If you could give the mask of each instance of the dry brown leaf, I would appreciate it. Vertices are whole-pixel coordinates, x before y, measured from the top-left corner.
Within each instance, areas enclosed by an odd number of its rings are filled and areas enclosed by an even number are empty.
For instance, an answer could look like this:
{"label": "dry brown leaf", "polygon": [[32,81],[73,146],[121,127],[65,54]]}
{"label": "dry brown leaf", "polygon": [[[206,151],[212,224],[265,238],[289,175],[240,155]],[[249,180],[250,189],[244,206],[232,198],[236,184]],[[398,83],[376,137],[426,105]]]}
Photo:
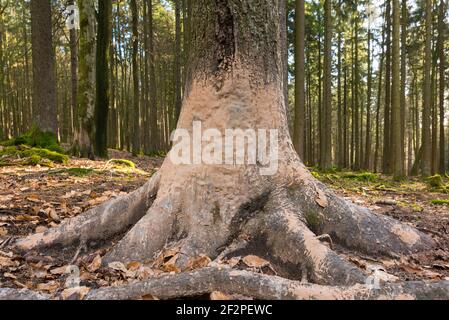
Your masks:
{"label": "dry brown leaf", "polygon": [[232,297],[223,293],[217,291],[210,293],[210,299],[214,301],[227,301],[232,300]]}
{"label": "dry brown leaf", "polygon": [[58,282],[54,281],[51,281],[47,283],[41,283],[37,285],[37,290],[42,291],[46,291],[51,292],[56,291],[59,287],[60,286]]}
{"label": "dry brown leaf", "polygon": [[328,205],[328,200],[325,194],[322,190],[318,189],[317,190],[318,196],[315,200],[317,204],[323,208],[326,208]]}
{"label": "dry brown leaf", "polygon": [[147,294],[149,295],[145,295],[141,297],[142,300],[155,301],[159,300],[158,298],[153,296],[154,295]]}
{"label": "dry brown leaf", "polygon": [[16,261],[14,261],[11,259],[6,257],[0,256],[0,266],[3,267],[15,267],[19,265],[20,264]]}
{"label": "dry brown leaf", "polygon": [[6,278],[12,279],[16,279],[18,278],[14,275],[10,273],[7,272],[2,275]]}
{"label": "dry brown leaf", "polygon": [[240,263],[241,259],[241,257],[234,257],[226,261],[226,264],[230,266],[230,267],[234,267]]}
{"label": "dry brown leaf", "polygon": [[68,266],[64,266],[60,267],[50,270],[50,273],[53,275],[62,275],[68,273],[67,270],[68,272]]}
{"label": "dry brown leaf", "polygon": [[90,290],[89,288],[85,287],[73,287],[75,288],[71,288],[65,289],[61,294],[61,298],[62,296],[63,300],[80,300],[84,299],[84,298]]}
{"label": "dry brown leaf", "polygon": [[119,271],[126,273],[127,271],[126,267],[125,266],[122,262],[113,262],[108,264],[108,267],[114,270]]}
{"label": "dry brown leaf", "polygon": [[251,255],[249,255],[243,258],[243,262],[249,267],[257,268],[261,268],[269,265],[270,264],[268,261],[257,256]]}
{"label": "dry brown leaf", "polygon": [[87,266],[87,270],[90,272],[94,272],[98,270],[101,266],[102,262],[101,256],[100,255],[96,255],[92,262]]}
{"label": "dry brown leaf", "polygon": [[193,258],[189,261],[187,268],[187,270],[193,270],[202,268],[207,267],[212,260],[207,256],[203,255],[200,255],[200,256]]}
{"label": "dry brown leaf", "polygon": [[48,215],[53,221],[58,222],[60,221],[60,217],[59,216],[53,208],[52,208],[50,209],[49,210]]}
{"label": "dry brown leaf", "polygon": [[142,265],[141,263],[137,261],[133,261],[133,262],[128,263],[127,268],[128,270],[133,271],[137,271]]}
{"label": "dry brown leaf", "polygon": [[174,272],[178,273],[182,271],[176,266],[176,262],[178,257],[178,255],[175,255],[163,265],[163,270],[166,272]]}
{"label": "dry brown leaf", "polygon": [[6,236],[8,234],[8,230],[6,228],[0,227],[0,237]]}

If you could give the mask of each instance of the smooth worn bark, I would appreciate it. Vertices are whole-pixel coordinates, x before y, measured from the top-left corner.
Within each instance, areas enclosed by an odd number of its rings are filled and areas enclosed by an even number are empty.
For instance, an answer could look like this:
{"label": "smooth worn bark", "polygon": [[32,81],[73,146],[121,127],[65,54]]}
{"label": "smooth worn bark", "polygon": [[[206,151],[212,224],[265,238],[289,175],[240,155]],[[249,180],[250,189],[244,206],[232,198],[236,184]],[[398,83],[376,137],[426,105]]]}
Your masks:
{"label": "smooth worn bark", "polygon": [[[202,132],[209,129],[220,133],[230,129],[272,130],[268,142],[262,149],[278,148],[270,161],[259,152],[254,162],[237,163],[236,154],[242,146],[233,146],[224,163],[218,157],[212,162],[206,161],[196,146],[186,163],[178,163],[173,157],[179,148],[172,149],[158,173],[148,184],[131,194],[108,202],[45,233],[18,240],[17,249],[30,250],[79,243],[89,246],[91,241],[106,240],[115,235],[126,233],[103,258],[103,263],[152,260],[164,250],[174,250],[178,253],[175,265],[184,271],[191,260],[202,254],[214,259],[254,253],[269,260],[282,276],[323,285],[355,286],[360,289],[302,286],[287,279],[236,272],[200,271],[196,274],[168,275],[124,288],[93,291],[88,298],[133,298],[146,290],[162,297],[188,296],[213,289],[222,282],[225,292],[239,292],[260,298],[326,298],[362,298],[395,297],[405,292],[412,297],[439,297],[446,284],[406,283],[386,285],[385,291],[366,291],[357,285],[367,282],[364,272],[319,241],[329,237],[336,244],[372,255],[390,255],[407,254],[432,248],[435,244],[431,237],[409,226],[386,216],[378,215],[342,199],[312,176],[298,156],[289,135],[284,94],[283,43],[280,30],[283,19],[281,2],[275,0],[198,0],[191,3],[191,52],[185,97],[178,127],[193,136],[197,131],[193,129],[200,123]],[[201,148],[210,147],[208,141],[200,140]],[[173,280],[174,289],[162,284]],[[189,283],[193,283],[197,290],[189,290]],[[271,291],[275,284],[280,291]],[[310,288],[319,290],[310,293]],[[230,275],[239,280],[232,281]]]}

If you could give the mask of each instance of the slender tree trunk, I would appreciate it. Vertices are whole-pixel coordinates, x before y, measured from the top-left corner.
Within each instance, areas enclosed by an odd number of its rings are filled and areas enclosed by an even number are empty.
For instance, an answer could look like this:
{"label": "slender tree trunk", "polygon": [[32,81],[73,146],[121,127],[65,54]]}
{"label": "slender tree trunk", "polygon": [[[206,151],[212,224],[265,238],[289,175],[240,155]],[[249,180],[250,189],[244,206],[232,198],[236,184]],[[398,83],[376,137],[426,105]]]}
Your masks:
{"label": "slender tree trunk", "polygon": [[174,79],[175,101],[174,106],[175,110],[175,114],[174,125],[176,125],[180,115],[182,103],[182,90],[181,86],[182,82],[181,69],[181,60],[183,52],[182,53],[181,44],[181,0],[175,0],[175,41],[174,64]]}
{"label": "slender tree trunk", "polygon": [[[76,113],[74,111],[75,125],[75,135],[72,147],[72,150],[75,155],[82,157],[94,158],[93,146],[94,134],[95,87],[95,55],[96,51],[95,34],[95,8],[92,2],[87,0],[78,0],[78,4],[80,17],[80,37],[79,44],[78,69],[79,74],[78,79],[78,93]],[[74,70],[75,65],[72,65],[72,73]],[[73,74],[72,76],[72,84],[73,82]]]}
{"label": "slender tree trunk", "polygon": [[391,107],[392,123],[392,128],[391,132],[392,138],[392,158],[391,162],[393,165],[393,174],[395,179],[401,179],[404,175],[403,145],[402,134],[402,125],[400,100],[401,94],[400,71],[400,11],[400,5],[399,0],[393,0],[393,26],[392,57],[392,103]]}
{"label": "slender tree trunk", "polygon": [[332,168],[332,73],[332,36],[333,32],[332,13],[332,4],[331,0],[325,0],[325,15],[324,22],[325,20],[324,53],[324,75],[323,110],[322,116],[324,120],[322,130],[322,141],[323,145],[321,147],[322,152],[321,157],[321,167],[325,170]]}
{"label": "slender tree trunk", "polygon": [[371,55],[372,57],[371,48],[371,31],[369,25],[368,30],[368,68],[367,91],[367,107],[366,136],[365,150],[364,161],[364,168],[369,171],[371,167],[371,106],[372,100],[371,102],[372,92],[372,66]]}
{"label": "slender tree trunk", "polygon": [[109,88],[109,75],[108,71],[109,63],[109,48],[112,35],[112,5],[111,0],[103,0],[99,2],[97,19],[98,21],[96,67],[96,99],[94,119],[95,119],[95,137],[94,148],[95,154],[99,157],[104,158],[108,158],[107,127],[107,123],[109,108],[110,97]]}
{"label": "slender tree trunk", "polygon": [[382,171],[385,173],[391,173],[391,116],[391,0],[387,0],[386,11],[386,50],[385,54],[386,58],[385,75],[385,92],[384,115],[384,122],[383,157],[383,165]]}
{"label": "slender tree trunk", "polygon": [[153,11],[153,5],[152,0],[147,0],[148,8],[148,13],[149,51],[149,81],[150,91],[149,90],[150,97],[150,108],[149,113],[151,138],[149,146],[149,153],[151,154],[159,151],[159,145],[160,141],[159,137],[158,116],[157,92],[157,88],[155,68],[155,61],[154,38]]}
{"label": "slender tree trunk", "polygon": [[138,27],[139,15],[138,8],[136,0],[130,0],[130,5],[132,16],[132,61],[133,83],[133,95],[132,118],[133,125],[132,128],[132,153],[137,156],[140,152],[140,93],[139,70],[138,61],[139,39]]}
{"label": "slender tree trunk", "polygon": [[445,46],[446,35],[445,30],[445,10],[446,6],[444,0],[440,0],[439,8],[438,23],[438,43],[439,65],[439,130],[440,128],[439,137],[439,173],[443,174],[446,172],[445,153],[446,147],[445,140],[445,88],[446,83],[445,80],[446,61]]}
{"label": "slender tree trunk", "polygon": [[296,149],[301,158],[303,157],[305,152],[305,9],[304,0],[296,0],[295,32],[295,109],[294,130],[293,141]]}
{"label": "slender tree trunk", "polygon": [[53,44],[51,9],[51,0],[33,0],[31,3],[32,43],[33,77],[33,109],[35,113],[35,124],[43,131],[50,132],[56,135],[58,132],[57,119],[56,88],[55,69],[55,54]]}
{"label": "slender tree trunk", "polygon": [[423,176],[430,176],[431,174],[432,151],[431,138],[431,132],[430,128],[431,124],[431,77],[432,55],[432,38],[431,40],[432,32],[432,0],[426,0],[425,5],[425,41],[424,64],[424,77],[423,100],[422,132],[422,143],[423,153],[421,167]]}
{"label": "slender tree trunk", "polygon": [[[407,36],[408,14],[407,0],[402,0],[401,9],[401,94],[400,98],[401,118],[401,153],[404,165],[405,165],[405,155],[407,135],[406,124],[407,123],[406,119],[409,112],[407,105],[406,95],[407,75]],[[404,166],[404,175],[407,171]]]}

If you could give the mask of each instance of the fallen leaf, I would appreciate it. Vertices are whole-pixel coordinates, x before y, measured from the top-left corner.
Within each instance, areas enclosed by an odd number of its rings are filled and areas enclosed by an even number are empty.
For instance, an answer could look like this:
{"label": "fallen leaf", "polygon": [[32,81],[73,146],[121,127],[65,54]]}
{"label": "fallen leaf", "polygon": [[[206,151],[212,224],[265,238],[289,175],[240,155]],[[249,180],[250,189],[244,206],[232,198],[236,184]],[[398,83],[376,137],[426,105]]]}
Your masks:
{"label": "fallen leaf", "polygon": [[128,262],[127,269],[131,271],[136,271],[142,266],[140,262],[136,261],[134,261],[129,263]]}
{"label": "fallen leaf", "polygon": [[0,256],[0,266],[3,267],[14,267],[19,265],[19,263],[11,259],[6,257]]}
{"label": "fallen leaf", "polygon": [[322,190],[318,189],[317,190],[318,196],[315,200],[319,206],[320,205],[322,208],[326,208],[328,205],[328,200],[325,194]]}
{"label": "fallen leaf", "polygon": [[6,228],[0,227],[0,237],[6,236],[8,234],[8,230]]}
{"label": "fallen leaf", "polygon": [[101,257],[102,256],[98,255],[93,259],[92,263],[91,263],[87,266],[87,270],[91,272],[95,272],[96,271],[101,267],[102,261]]}
{"label": "fallen leaf", "polygon": [[114,270],[119,271],[126,273],[127,271],[127,270],[124,264],[120,262],[113,262],[108,264],[108,267]]}
{"label": "fallen leaf", "polygon": [[204,255],[200,255],[200,256],[194,258],[189,261],[187,268],[187,270],[193,270],[201,268],[207,267],[211,261],[212,260],[208,257]]}
{"label": "fallen leaf", "polygon": [[261,268],[269,265],[270,264],[268,261],[261,258],[257,256],[251,255],[250,255],[243,258],[243,262],[249,267],[257,268]]}
{"label": "fallen leaf", "polygon": [[176,262],[178,258],[178,255],[175,255],[163,265],[163,270],[166,272],[172,272],[179,273],[181,270],[176,266]]}
{"label": "fallen leaf", "polygon": [[18,278],[14,275],[10,273],[7,272],[2,275],[6,278],[14,279],[16,279]]}
{"label": "fallen leaf", "polygon": [[142,300],[146,300],[151,301],[160,300],[152,295],[148,294],[149,295],[145,295],[141,297]]}
{"label": "fallen leaf", "polygon": [[50,273],[53,275],[62,275],[67,273],[68,266],[64,266],[60,267],[50,270]]}
{"label": "fallen leaf", "polygon": [[210,299],[214,301],[227,301],[232,300],[232,297],[229,296],[223,293],[217,291],[210,293]]}
{"label": "fallen leaf", "polygon": [[52,292],[58,289],[59,287],[59,283],[55,281],[51,281],[47,283],[41,283],[37,285],[37,290],[42,291],[47,291]]}
{"label": "fallen leaf", "polygon": [[75,288],[71,288],[65,289],[61,294],[61,298],[62,296],[63,300],[80,300],[84,299],[84,298],[90,290],[88,287],[73,287]]}

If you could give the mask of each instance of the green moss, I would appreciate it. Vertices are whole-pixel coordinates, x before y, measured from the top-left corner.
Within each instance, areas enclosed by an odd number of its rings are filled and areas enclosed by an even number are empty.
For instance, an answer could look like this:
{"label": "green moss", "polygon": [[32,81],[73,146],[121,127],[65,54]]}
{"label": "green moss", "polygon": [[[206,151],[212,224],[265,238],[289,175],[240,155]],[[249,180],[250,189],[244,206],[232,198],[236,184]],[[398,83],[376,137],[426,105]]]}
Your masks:
{"label": "green moss", "polygon": [[340,176],[345,179],[349,179],[359,181],[370,182],[374,182],[378,180],[379,176],[379,175],[374,173],[368,172],[362,172],[358,173],[354,172],[347,172],[349,173],[344,173]]}
{"label": "green moss", "polygon": [[95,172],[95,170],[90,168],[70,168],[65,170],[69,175],[74,176],[80,177],[89,175]]}
{"label": "green moss", "polygon": [[[27,165],[35,165],[40,164],[49,166],[51,165],[48,161],[57,163],[66,164],[69,160],[68,156],[57,152],[45,149],[37,148],[33,148],[23,145],[19,146],[13,146],[7,147],[0,151],[0,157],[12,157],[21,159],[25,159],[20,164]],[[42,161],[44,160],[49,160],[47,161]]]}
{"label": "green moss", "polygon": [[316,231],[320,230],[321,227],[323,222],[322,220],[322,216],[318,213],[314,212],[308,212],[305,216],[306,221],[311,230],[316,232]]}
{"label": "green moss", "polygon": [[24,134],[20,136],[1,143],[0,144],[7,147],[24,145],[41,149],[45,149],[59,153],[64,153],[64,149],[59,145],[57,137],[53,133],[41,131],[37,126],[33,126],[31,130]]}
{"label": "green moss", "polygon": [[433,188],[443,188],[444,186],[443,178],[439,174],[432,176],[425,179],[426,183],[430,185]]}
{"label": "green moss", "polygon": [[437,199],[438,200],[433,200],[432,199],[431,204],[436,205],[449,205],[449,200],[445,200]]}
{"label": "green moss", "polygon": [[136,167],[135,163],[129,160],[123,159],[111,159],[109,162],[109,163],[117,165],[122,166],[133,168],[137,168]]}

